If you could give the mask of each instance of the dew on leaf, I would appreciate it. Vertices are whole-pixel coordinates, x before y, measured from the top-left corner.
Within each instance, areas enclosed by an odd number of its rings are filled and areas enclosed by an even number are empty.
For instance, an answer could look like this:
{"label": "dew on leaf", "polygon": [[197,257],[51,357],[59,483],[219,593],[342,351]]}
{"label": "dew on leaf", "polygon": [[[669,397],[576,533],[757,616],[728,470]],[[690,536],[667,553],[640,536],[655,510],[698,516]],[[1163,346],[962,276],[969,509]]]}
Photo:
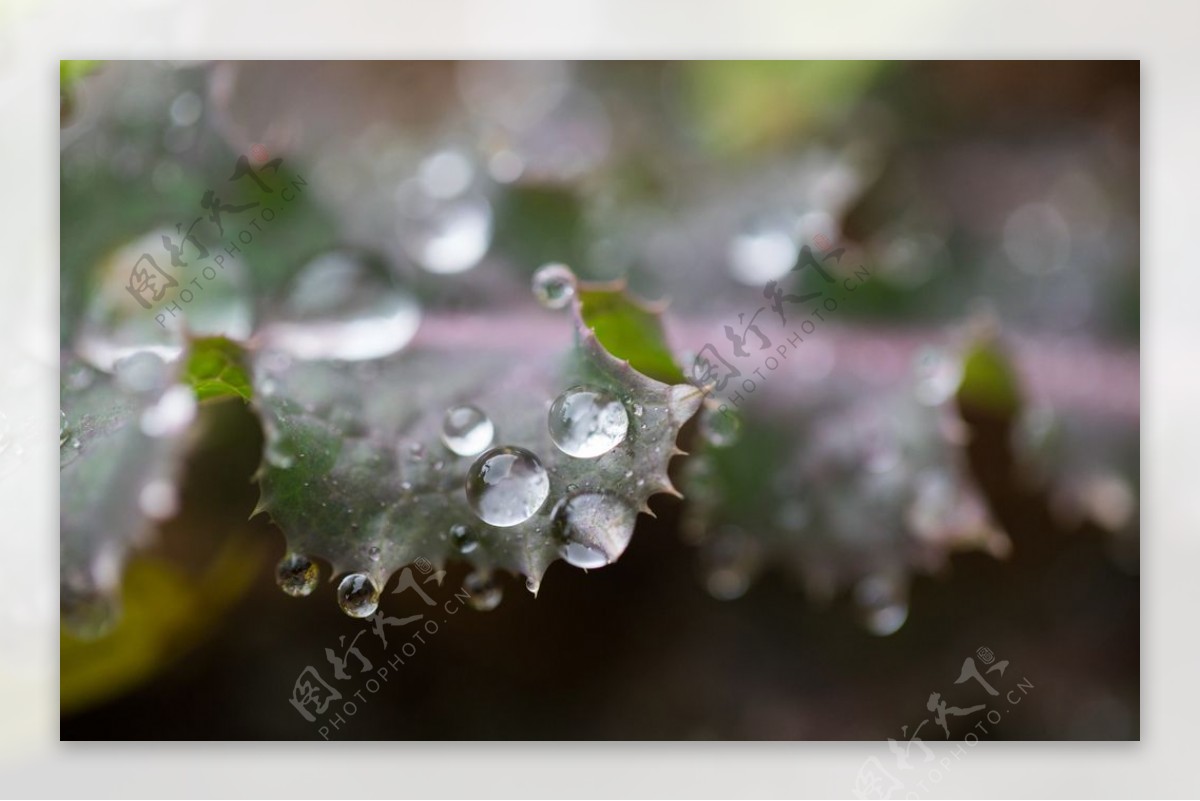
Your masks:
{"label": "dew on leaf", "polygon": [[468,574],[463,583],[463,589],[469,594],[471,606],[478,611],[490,611],[495,609],[501,602],[503,595],[503,589],[490,570],[484,569],[479,569]]}
{"label": "dew on leaf", "polygon": [[514,446],[503,446],[486,451],[469,469],[466,479],[466,496],[472,511],[483,521],[496,527],[506,527],[516,525],[532,517],[544,503],[549,493],[549,477],[539,458],[528,450]]}
{"label": "dew on leaf", "polygon": [[628,430],[629,420],[625,407],[616,397],[601,389],[583,386],[569,389],[558,396],[552,404],[548,416],[548,426],[550,435],[557,447],[565,453],[576,458],[595,458],[613,449],[625,439]]}
{"label": "dew on leaf", "polygon": [[560,556],[571,565],[585,569],[599,568],[616,561],[627,547],[632,536],[636,518],[636,511],[621,498],[609,493],[581,493],[564,500],[556,507],[553,517],[556,534],[562,542],[559,552]]}
{"label": "dew on leaf", "polygon": [[576,276],[566,265],[559,263],[550,263],[539,268],[532,277],[532,291],[539,304],[548,309],[561,309],[568,305],[576,294],[577,284]]}
{"label": "dew on leaf", "polygon": [[338,603],[343,612],[351,617],[360,618],[368,617],[374,613],[378,607],[379,599],[379,591],[369,577],[360,573],[354,573],[344,577],[339,584],[337,591]]}
{"label": "dew on leaf", "polygon": [[473,405],[458,405],[448,409],[444,415],[441,433],[441,439],[448,449],[460,456],[473,456],[480,453],[492,443],[494,436],[494,424],[483,411]]}
{"label": "dew on leaf", "polygon": [[320,255],[305,266],[292,283],[278,317],[266,325],[262,333],[264,347],[304,360],[330,359],[356,361],[380,358],[398,352],[410,342],[420,324],[421,310],[414,298],[396,286],[385,266],[377,258],[362,253],[338,250]]}
{"label": "dew on leaf", "polygon": [[317,585],[319,576],[319,568],[312,560],[302,554],[294,553],[288,553],[277,564],[275,573],[277,585],[288,595],[294,597],[303,597],[311,594]]}

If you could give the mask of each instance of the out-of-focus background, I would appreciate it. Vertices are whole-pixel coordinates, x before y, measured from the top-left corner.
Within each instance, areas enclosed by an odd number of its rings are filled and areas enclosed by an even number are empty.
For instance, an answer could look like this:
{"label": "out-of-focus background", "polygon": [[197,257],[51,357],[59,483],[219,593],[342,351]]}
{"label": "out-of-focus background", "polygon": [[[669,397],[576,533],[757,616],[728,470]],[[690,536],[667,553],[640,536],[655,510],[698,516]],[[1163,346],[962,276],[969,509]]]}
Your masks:
{"label": "out-of-focus background", "polygon": [[[764,304],[764,285],[785,280],[805,245],[840,244],[872,275],[816,333],[803,380],[773,384],[788,407],[826,401],[785,422],[801,448],[841,456],[837,409],[897,393],[914,365],[954,371],[954,346],[983,331],[1015,361],[1023,397],[1018,409],[965,408],[960,461],[930,455],[940,477],[975,488],[1000,534],[985,542],[962,537],[913,553],[903,531],[863,532],[934,504],[906,506],[885,520],[829,512],[871,506],[875,490],[808,465],[795,473],[823,514],[796,527],[824,544],[816,553],[778,546],[795,486],[764,493],[753,517],[716,509],[712,531],[696,533],[687,502],[658,497],[620,562],[591,574],[554,564],[535,599],[511,581],[497,610],[462,610],[376,690],[352,683],[365,697],[333,739],[909,739],[936,691],[963,710],[990,700],[981,683],[959,685],[965,659],[1009,665],[987,679],[1019,694],[988,739],[1129,739],[1139,737],[1138,515],[1139,73],[1137,62],[113,63],[64,66],[62,106],[62,345],[68,352],[106,341],[92,288],[116,251],[186,217],[206,188],[226,182],[239,154],[260,165],[276,157],[306,181],[302,198],[244,259],[250,274],[286,273],[324,249],[349,244],[374,250],[429,313],[522,308],[531,272],[547,261],[567,262],[584,279],[626,278],[642,296],[671,299],[669,330],[682,355],[723,339],[721,328]],[[126,614],[111,636],[85,644],[65,633],[62,648],[63,739],[313,739],[319,732],[289,702],[297,676],[365,628],[339,612],[327,585],[301,601],[280,594],[271,575],[284,538],[261,517],[249,522],[262,432],[236,400],[202,410],[209,438],[189,459],[179,513],[126,571]],[[960,739],[979,719],[949,714],[945,736]],[[402,596],[385,595],[388,614],[412,614]],[[945,396],[937,370],[917,383]],[[462,584],[464,571],[452,566],[443,593]],[[889,555],[862,571],[854,563],[882,550]],[[755,442],[754,414],[747,411],[743,442]],[[889,588],[883,603],[868,597],[881,579]],[[363,648],[376,668],[393,656]],[[944,738],[932,718],[919,736]]]}

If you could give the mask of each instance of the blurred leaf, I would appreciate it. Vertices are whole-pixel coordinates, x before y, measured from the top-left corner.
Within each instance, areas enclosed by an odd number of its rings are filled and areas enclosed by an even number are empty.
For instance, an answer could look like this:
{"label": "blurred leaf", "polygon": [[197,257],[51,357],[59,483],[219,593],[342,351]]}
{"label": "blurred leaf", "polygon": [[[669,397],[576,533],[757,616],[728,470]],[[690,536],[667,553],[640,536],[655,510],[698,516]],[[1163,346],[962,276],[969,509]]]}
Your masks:
{"label": "blurred leaf", "polygon": [[243,361],[243,352],[240,345],[224,337],[200,338],[192,342],[186,370],[186,377],[195,391],[198,400],[236,396],[248,402],[252,397],[252,389]]}
{"label": "blurred leaf", "polygon": [[1020,395],[1017,376],[1004,352],[995,343],[976,343],[967,353],[964,359],[962,381],[957,393],[960,406],[985,410],[997,415],[1006,417],[1014,415],[1020,406]]}

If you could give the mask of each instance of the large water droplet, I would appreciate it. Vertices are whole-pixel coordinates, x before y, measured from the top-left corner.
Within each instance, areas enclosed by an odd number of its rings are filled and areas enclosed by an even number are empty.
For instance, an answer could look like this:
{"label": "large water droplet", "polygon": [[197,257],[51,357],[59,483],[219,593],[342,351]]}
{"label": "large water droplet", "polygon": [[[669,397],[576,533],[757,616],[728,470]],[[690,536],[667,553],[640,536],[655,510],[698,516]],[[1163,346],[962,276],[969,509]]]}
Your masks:
{"label": "large water droplet", "polygon": [[902,627],[908,617],[908,606],[905,582],[900,578],[883,574],[876,574],[864,578],[855,586],[854,595],[862,623],[866,629],[877,636],[886,636],[894,633]]}
{"label": "large water droplet", "polygon": [[461,456],[474,456],[490,446],[494,437],[494,424],[483,411],[472,405],[460,405],[452,407],[446,411],[443,421],[441,436],[443,443],[454,453]]}
{"label": "large water droplet", "polygon": [[281,351],[301,359],[332,359],[350,361],[376,359],[395,353],[407,345],[417,330],[421,316],[420,308],[412,297],[396,287],[384,264],[373,256],[353,251],[334,251],[318,257],[309,263],[293,282],[278,318],[266,326],[262,333],[264,347]]}
{"label": "large water droplet", "polygon": [[472,607],[478,611],[490,611],[496,608],[502,600],[503,594],[503,589],[490,570],[480,569],[471,573],[464,579],[463,588],[469,595]]}
{"label": "large water droplet", "polygon": [[411,181],[403,184],[397,196],[400,216],[399,233],[402,246],[412,259],[429,272],[439,274],[459,273],[475,267],[485,255],[491,243],[493,228],[493,213],[489,200],[476,190],[468,190],[454,197],[444,198],[431,195],[421,181]]}
{"label": "large water droplet", "polygon": [[556,507],[554,518],[556,533],[564,541],[559,553],[565,561],[574,566],[585,569],[599,568],[616,561],[627,547],[633,533],[636,517],[636,511],[620,498],[609,493],[583,493],[565,500]]}
{"label": "large water droplet", "polygon": [[549,432],[554,442],[564,453],[577,458],[593,458],[608,452],[623,441],[628,430],[629,420],[624,406],[618,398],[600,389],[580,386],[570,389],[558,396],[551,406],[548,417]]}
{"label": "large water droplet", "polygon": [[528,450],[513,446],[504,446],[487,451],[471,466],[466,478],[466,494],[470,507],[481,520],[494,526],[505,527],[516,525],[532,517],[544,503],[549,493],[549,477],[539,458]]}
{"label": "large water droplet", "polygon": [[197,405],[194,393],[190,387],[180,384],[167,389],[155,404],[144,410],[140,419],[140,428],[145,435],[155,437],[174,436],[182,433],[195,417]]}
{"label": "large water droplet", "polygon": [[477,549],[479,543],[477,535],[473,529],[463,524],[456,524],[451,527],[450,532],[451,540],[455,547],[460,553],[465,555],[470,553]]}
{"label": "large water droplet", "polygon": [[357,573],[345,576],[340,583],[337,591],[338,603],[344,613],[354,618],[363,618],[371,616],[378,609],[379,597],[379,591],[369,577],[363,574]]}
{"label": "large water droplet", "polygon": [[568,305],[576,293],[577,281],[575,274],[565,265],[558,263],[550,263],[539,268],[532,277],[532,288],[534,296],[541,305],[550,309],[560,309]]}
{"label": "large water droplet", "polygon": [[[83,316],[75,346],[82,359],[102,371],[113,372],[117,362],[139,352],[150,351],[169,363],[179,357],[184,347],[184,331],[201,336],[223,335],[240,341],[248,337],[254,325],[244,269],[238,260],[228,260],[219,271],[212,268],[212,255],[202,258],[197,248],[178,230],[164,228],[153,231],[116,250],[100,264],[89,290],[89,302]],[[205,276],[205,267],[214,274],[211,279]],[[179,259],[187,265],[174,264]]]}
{"label": "large water droplet", "polygon": [[295,553],[288,553],[281,559],[276,568],[276,581],[279,587],[288,595],[294,597],[302,597],[310,595],[317,586],[319,576],[319,570],[318,565],[304,555]]}

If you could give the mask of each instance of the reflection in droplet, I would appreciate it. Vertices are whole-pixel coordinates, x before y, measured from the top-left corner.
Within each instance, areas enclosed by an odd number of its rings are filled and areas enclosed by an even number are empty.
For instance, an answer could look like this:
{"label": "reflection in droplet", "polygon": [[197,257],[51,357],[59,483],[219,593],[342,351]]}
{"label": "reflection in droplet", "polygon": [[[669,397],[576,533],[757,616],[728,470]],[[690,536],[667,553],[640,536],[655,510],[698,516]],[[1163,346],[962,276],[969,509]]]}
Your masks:
{"label": "reflection in droplet", "polygon": [[279,587],[287,594],[293,597],[303,597],[311,594],[317,585],[319,577],[319,568],[314,562],[304,555],[296,553],[287,553],[276,566],[276,581]]}
{"label": "reflection in droplet", "polygon": [[337,591],[338,603],[343,612],[351,617],[362,618],[371,616],[378,609],[379,597],[379,591],[369,577],[363,574],[357,573],[345,576],[340,583]]}
{"label": "reflection in droplet", "polygon": [[734,236],[729,242],[726,256],[730,274],[737,282],[750,286],[761,286],[770,281],[782,278],[796,265],[799,249],[788,224],[783,220],[753,222],[745,231]]}
{"label": "reflection in droplet", "polygon": [[412,297],[395,286],[385,266],[374,257],[349,251],[334,251],[318,257],[308,264],[294,280],[281,311],[281,316],[267,325],[262,333],[264,347],[302,359],[333,359],[351,361],[375,359],[396,353],[407,345],[417,330],[421,316],[420,308]]}
{"label": "reflection in droplet", "polygon": [[616,561],[628,546],[634,530],[636,513],[632,507],[617,496],[606,493],[585,493],[576,495],[561,502],[555,510],[553,517],[556,534],[562,542],[559,555],[571,565],[585,569],[599,568]]}
{"label": "reflection in droplet", "polygon": [[561,309],[570,303],[576,292],[577,280],[575,275],[566,265],[558,263],[550,263],[539,268],[534,274],[532,280],[533,293],[539,304],[548,309]]}
{"label": "reflection in droplet", "polygon": [[602,389],[582,386],[569,389],[558,396],[552,404],[548,416],[548,426],[551,437],[560,450],[569,455],[578,458],[595,458],[613,449],[625,439],[629,424],[628,413],[619,399]]}
{"label": "reflection in droplet", "polygon": [[493,448],[484,454],[471,466],[466,479],[466,495],[472,511],[483,521],[499,528],[516,525],[532,517],[544,503],[549,493],[549,477],[539,458],[528,450],[513,446]]}
{"label": "reflection in droplet", "polygon": [[899,630],[907,620],[908,614],[907,588],[905,582],[898,577],[882,574],[874,574],[863,579],[855,586],[854,595],[862,623],[867,630],[878,636],[888,636]]}
{"label": "reflection in droplet", "polygon": [[503,589],[490,570],[480,569],[471,573],[464,579],[463,588],[469,595],[472,607],[478,611],[490,611],[495,609],[501,602],[503,595]]}
{"label": "reflection in droplet", "polygon": [[474,456],[490,446],[494,437],[494,424],[483,411],[472,405],[458,405],[447,410],[443,419],[441,438],[446,447],[456,454],[462,456]]}
{"label": "reflection in droplet", "polygon": [[419,181],[411,181],[402,185],[397,196],[399,216],[399,233],[401,244],[410,257],[428,272],[439,274],[459,273],[475,267],[482,259],[490,246],[493,232],[493,212],[489,200],[477,190],[469,190],[452,198],[441,198],[429,195]]}
{"label": "reflection in droplet", "polygon": [[182,433],[195,417],[197,405],[194,393],[190,387],[180,384],[167,389],[155,404],[144,410],[140,419],[140,427],[143,433],[152,437],[174,436]]}

